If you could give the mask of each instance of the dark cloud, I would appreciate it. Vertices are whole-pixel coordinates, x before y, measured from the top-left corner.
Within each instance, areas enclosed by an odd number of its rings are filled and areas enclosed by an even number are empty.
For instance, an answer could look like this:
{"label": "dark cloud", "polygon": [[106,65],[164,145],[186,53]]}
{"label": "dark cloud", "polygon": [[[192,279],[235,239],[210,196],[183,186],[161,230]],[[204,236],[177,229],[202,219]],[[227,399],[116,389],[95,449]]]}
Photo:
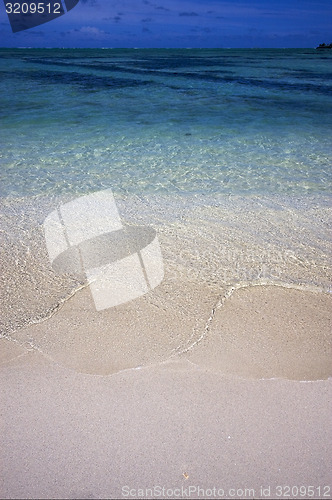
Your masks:
{"label": "dark cloud", "polygon": [[82,3],[85,4],[92,6],[96,6],[97,4],[97,0],[81,0]]}
{"label": "dark cloud", "polygon": [[181,12],[180,11],[179,16],[186,16],[190,17],[199,16],[199,14],[195,12]]}
{"label": "dark cloud", "polygon": [[157,10],[170,11],[170,9],[165,7],[161,5],[158,5],[149,1],[150,0],[142,0],[142,3],[146,5],[148,5],[152,7]]}
{"label": "dark cloud", "polygon": [[122,19],[123,13],[119,12],[116,16],[112,16],[111,18],[111,16],[102,18],[103,21],[114,21],[116,23],[120,22]]}
{"label": "dark cloud", "polygon": [[111,17],[106,17],[102,18],[102,21],[110,21],[119,22],[121,19],[121,17],[117,16],[113,16]]}

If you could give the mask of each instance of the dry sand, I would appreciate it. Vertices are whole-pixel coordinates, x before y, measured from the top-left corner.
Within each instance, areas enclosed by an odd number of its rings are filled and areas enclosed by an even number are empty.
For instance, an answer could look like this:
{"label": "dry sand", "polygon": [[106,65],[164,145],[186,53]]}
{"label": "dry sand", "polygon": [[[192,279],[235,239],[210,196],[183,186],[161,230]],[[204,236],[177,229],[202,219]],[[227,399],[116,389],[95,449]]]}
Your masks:
{"label": "dry sand", "polygon": [[225,302],[207,287],[184,284],[173,295],[168,308],[163,308],[164,298],[170,291],[164,283],[157,293],[93,316],[87,288],[80,291],[47,321],[21,329],[1,341],[1,480],[0,497],[5,498],[126,498],[127,486],[138,496],[156,498],[161,490],[144,492],[146,488],[169,488],[164,497],[187,497],[190,488],[191,498],[206,497],[216,488],[214,498],[238,498],[263,498],[261,487],[274,499],[278,494],[277,486],[314,486],[315,498],[330,498],[331,468],[331,354],[330,295],[276,287],[253,287],[237,290]]}
{"label": "dry sand", "polygon": [[[78,374],[53,363],[34,352],[2,369],[6,382],[2,397],[3,468],[1,494],[2,498],[122,498],[122,488],[126,486],[136,490],[155,487],[223,489],[227,498],[230,489],[254,489],[256,493],[249,498],[260,498],[260,486],[271,487],[271,497],[275,498],[277,485],[327,486],[330,480],[331,451],[330,446],[331,434],[329,401],[331,396],[331,382],[304,382],[280,380],[241,380],[196,367],[184,361],[124,372],[108,377]],[[198,498],[196,490],[191,498]]]}

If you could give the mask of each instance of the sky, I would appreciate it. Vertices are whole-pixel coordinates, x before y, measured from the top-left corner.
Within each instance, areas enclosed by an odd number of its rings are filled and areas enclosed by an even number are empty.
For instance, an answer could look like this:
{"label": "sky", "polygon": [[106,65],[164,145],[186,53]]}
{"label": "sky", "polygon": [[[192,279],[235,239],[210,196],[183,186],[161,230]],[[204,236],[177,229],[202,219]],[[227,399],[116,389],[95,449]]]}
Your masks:
{"label": "sky", "polygon": [[4,6],[9,0],[0,0],[0,47],[41,47],[95,48],[99,47],[122,48],[250,48],[254,47],[277,48],[296,47],[300,48],[315,47],[320,43],[332,43],[332,0],[82,0],[71,10],[59,18],[31,29],[15,33],[12,32]]}

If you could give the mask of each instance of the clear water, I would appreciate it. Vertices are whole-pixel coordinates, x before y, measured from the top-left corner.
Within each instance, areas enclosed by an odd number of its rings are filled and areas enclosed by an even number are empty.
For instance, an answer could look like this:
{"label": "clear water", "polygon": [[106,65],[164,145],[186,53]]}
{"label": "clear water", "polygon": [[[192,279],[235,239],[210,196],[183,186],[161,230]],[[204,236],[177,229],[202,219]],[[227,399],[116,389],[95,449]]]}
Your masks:
{"label": "clear water", "polygon": [[87,191],[108,187],[120,193],[193,193],[201,195],[220,193],[305,195],[331,191],[331,166],[332,78],[331,53],[313,50],[29,50],[0,50],[1,90],[1,157],[2,195],[19,197],[39,194]]}
{"label": "clear water", "polygon": [[[228,286],[261,281],[296,286],[306,286],[328,291],[330,287],[331,244],[328,227],[330,221],[332,93],[332,52],[307,49],[188,50],[0,49],[1,131],[1,186],[0,191],[4,282],[5,286],[5,325],[14,328],[46,314],[78,285],[67,277],[55,277],[48,262],[41,226],[45,216],[54,209],[55,200],[112,187],[122,216],[131,222],[155,225],[159,233],[166,269],[166,280],[190,279],[206,282],[218,292]],[[30,287],[34,292],[33,300],[23,293]]]}

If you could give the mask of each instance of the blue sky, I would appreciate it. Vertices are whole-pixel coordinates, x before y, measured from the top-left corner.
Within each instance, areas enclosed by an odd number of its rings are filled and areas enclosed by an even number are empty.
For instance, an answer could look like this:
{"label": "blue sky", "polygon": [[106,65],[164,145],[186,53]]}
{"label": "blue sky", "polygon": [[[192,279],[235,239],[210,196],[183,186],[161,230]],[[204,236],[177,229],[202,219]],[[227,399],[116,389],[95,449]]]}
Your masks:
{"label": "blue sky", "polygon": [[72,10],[57,19],[32,29],[12,34],[3,2],[0,3],[0,46],[5,47],[200,47],[314,47],[320,43],[332,41],[332,0],[82,0]]}

